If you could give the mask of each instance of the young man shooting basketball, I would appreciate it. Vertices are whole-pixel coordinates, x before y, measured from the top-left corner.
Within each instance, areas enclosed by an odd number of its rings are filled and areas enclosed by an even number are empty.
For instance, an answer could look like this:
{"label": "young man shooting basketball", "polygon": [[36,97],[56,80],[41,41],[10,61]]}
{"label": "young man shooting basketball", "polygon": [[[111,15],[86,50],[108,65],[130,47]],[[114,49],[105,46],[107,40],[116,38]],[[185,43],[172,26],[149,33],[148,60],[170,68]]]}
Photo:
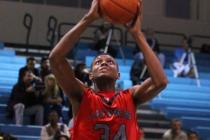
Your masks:
{"label": "young man shooting basketball", "polygon": [[141,25],[141,20],[139,16],[135,25],[129,31],[137,43],[143,54],[147,64],[151,77],[147,79],[140,85],[135,86],[123,91],[115,91],[115,83],[119,76],[118,66],[114,58],[107,54],[102,54],[96,57],[93,61],[89,78],[94,82],[94,89],[86,88],[84,84],[77,79],[75,77],[72,69],[65,57],[73,47],[76,42],[87,27],[94,21],[100,18],[98,11],[98,0],[93,0],[92,5],[89,11],[70,31],[66,33],[53,50],[50,55],[50,61],[53,73],[54,73],[60,85],[66,94],[70,99],[72,104],[74,124],[73,126],[71,138],[73,140],[136,140],[140,138],[136,115],[136,106],[151,99],[159,93],[167,84],[167,79],[161,66],[160,62],[146,42],[143,34],[140,29]]}

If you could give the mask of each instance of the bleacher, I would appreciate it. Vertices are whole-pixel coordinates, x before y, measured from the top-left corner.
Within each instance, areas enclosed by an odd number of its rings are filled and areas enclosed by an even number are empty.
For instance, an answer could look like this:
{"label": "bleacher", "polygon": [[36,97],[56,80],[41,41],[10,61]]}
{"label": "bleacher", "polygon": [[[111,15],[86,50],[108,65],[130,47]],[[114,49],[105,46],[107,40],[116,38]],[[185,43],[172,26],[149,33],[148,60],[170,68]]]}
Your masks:
{"label": "bleacher", "polygon": [[22,140],[38,140],[40,135],[41,126],[33,126],[31,125],[19,126],[12,124],[0,124],[0,129],[1,131],[6,133],[11,134],[16,137]]}
{"label": "bleacher", "polygon": [[[161,112],[169,119],[175,118],[179,118],[183,121],[183,125],[185,129],[191,129],[197,131],[203,140],[207,140],[210,139],[210,105],[209,101],[210,97],[210,79],[209,81],[210,75],[210,67],[208,67],[208,60],[210,60],[210,55],[196,54],[196,58],[198,66],[201,85],[201,87],[196,87],[196,79],[186,78],[173,78],[173,72],[169,69],[169,65],[172,61],[172,57],[171,52],[166,51],[166,57],[167,63],[165,69],[164,69],[168,77],[170,83],[165,90],[160,93],[156,98],[149,102],[150,107]],[[29,126],[31,125],[18,126],[14,125],[12,121],[7,119],[5,116],[6,107],[6,103],[10,94],[12,86],[16,83],[18,75],[19,68],[25,65],[26,59],[25,57],[17,56],[15,55],[15,51],[8,49],[0,49],[0,131],[10,133],[17,137],[21,140],[32,140],[39,139],[40,131],[40,126]],[[119,58],[118,57],[117,61],[119,65],[119,69],[121,74],[121,78],[117,81],[120,86],[125,89],[130,87],[132,84],[129,73],[133,61],[129,55],[125,61]],[[75,56],[80,58],[74,58],[85,62],[89,68],[93,59],[96,54],[95,53],[83,48],[83,50],[77,50]],[[83,44],[82,44],[82,47],[89,48]]]}
{"label": "bleacher", "polygon": [[[16,137],[20,140],[36,140],[40,139],[41,126],[27,125],[24,124],[23,126],[17,125],[14,124],[14,120],[6,118],[6,110],[7,104],[13,85],[17,82],[19,69],[25,65],[26,63],[26,57],[16,55],[14,50],[12,49],[6,49],[3,47],[1,47],[0,52],[0,132],[4,132],[5,133],[10,134]],[[64,117],[63,122],[67,122],[69,118],[68,115],[68,109],[64,108],[63,109],[63,113]]]}
{"label": "bleacher", "polygon": [[5,49],[3,46],[0,50],[0,131],[14,136],[21,140],[35,140],[39,139],[40,134],[41,126],[34,126],[28,125],[22,126],[18,126],[14,124],[14,121],[6,118],[6,104],[8,100],[13,85],[17,82],[18,74],[18,70],[25,65],[26,61],[26,57],[16,56],[16,55],[14,50],[10,49]]}
{"label": "bleacher", "polygon": [[198,69],[199,73],[199,79],[202,87],[198,87],[196,79],[188,78],[174,78],[173,73],[169,68],[169,63],[172,63],[172,60],[168,54],[166,60],[169,60],[166,66],[165,71],[170,82],[166,89],[163,91],[155,98],[150,102],[150,106],[154,109],[161,111],[168,119],[177,118],[181,119],[183,123],[183,127],[188,130],[193,130],[199,133],[202,140],[206,140],[210,139],[210,119],[209,121],[210,115],[210,106],[209,102],[210,96],[210,79],[209,81],[210,73],[210,69],[208,60],[210,59],[210,55],[196,53],[195,55]]}

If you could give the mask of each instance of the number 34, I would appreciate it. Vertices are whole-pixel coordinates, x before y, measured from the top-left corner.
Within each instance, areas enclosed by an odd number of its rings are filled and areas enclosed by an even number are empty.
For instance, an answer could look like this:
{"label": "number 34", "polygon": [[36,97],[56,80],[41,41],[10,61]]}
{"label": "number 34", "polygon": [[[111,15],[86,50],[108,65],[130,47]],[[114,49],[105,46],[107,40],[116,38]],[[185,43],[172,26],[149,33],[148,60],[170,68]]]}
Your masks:
{"label": "number 34", "polygon": [[[102,134],[100,140],[109,140],[110,134],[110,129],[108,125],[106,124],[96,124],[94,128],[96,129],[94,130],[98,130],[103,129],[104,131],[103,136]],[[125,129],[125,125],[123,124],[121,125],[120,126],[117,131],[113,138],[113,140],[127,140],[126,135]]]}

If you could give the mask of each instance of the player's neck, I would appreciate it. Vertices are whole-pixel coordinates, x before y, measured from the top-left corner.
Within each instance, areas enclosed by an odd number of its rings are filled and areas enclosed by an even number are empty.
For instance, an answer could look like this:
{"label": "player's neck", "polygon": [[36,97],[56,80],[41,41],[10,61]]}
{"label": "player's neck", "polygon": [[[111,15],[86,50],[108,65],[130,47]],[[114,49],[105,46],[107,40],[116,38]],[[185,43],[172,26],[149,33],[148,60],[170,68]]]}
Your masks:
{"label": "player's neck", "polygon": [[96,92],[105,91],[110,92],[111,91],[115,91],[115,81],[111,81],[101,80],[99,81],[94,83],[94,89]]}
{"label": "player's neck", "polygon": [[107,87],[109,86],[104,87],[100,87],[100,88],[97,86],[95,86],[94,89],[96,92],[102,92],[100,91],[107,92],[115,91],[115,87]]}

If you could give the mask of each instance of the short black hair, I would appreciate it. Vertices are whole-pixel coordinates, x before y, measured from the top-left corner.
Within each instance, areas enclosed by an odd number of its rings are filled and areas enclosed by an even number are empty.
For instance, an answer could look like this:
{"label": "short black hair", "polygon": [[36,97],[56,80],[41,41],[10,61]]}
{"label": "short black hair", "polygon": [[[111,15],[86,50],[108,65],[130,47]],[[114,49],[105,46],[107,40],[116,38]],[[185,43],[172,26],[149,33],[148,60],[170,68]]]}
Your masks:
{"label": "short black hair", "polygon": [[176,122],[180,122],[182,125],[182,121],[179,119],[175,118],[171,120],[171,124],[175,123]]}
{"label": "short black hair", "polygon": [[46,62],[44,61],[48,60],[48,57],[45,56],[41,58],[41,63]]}
{"label": "short black hair", "polygon": [[199,136],[197,132],[192,130],[190,130],[189,132],[188,130],[187,136],[188,134],[188,138],[191,134],[195,134],[199,139]]}
{"label": "short black hair", "polygon": [[58,117],[59,115],[58,111],[53,108],[49,110],[49,114],[53,113],[53,112],[57,113]]}
{"label": "short black hair", "polygon": [[29,57],[28,57],[26,62],[28,63],[30,61],[35,61],[35,58],[31,56]]}

